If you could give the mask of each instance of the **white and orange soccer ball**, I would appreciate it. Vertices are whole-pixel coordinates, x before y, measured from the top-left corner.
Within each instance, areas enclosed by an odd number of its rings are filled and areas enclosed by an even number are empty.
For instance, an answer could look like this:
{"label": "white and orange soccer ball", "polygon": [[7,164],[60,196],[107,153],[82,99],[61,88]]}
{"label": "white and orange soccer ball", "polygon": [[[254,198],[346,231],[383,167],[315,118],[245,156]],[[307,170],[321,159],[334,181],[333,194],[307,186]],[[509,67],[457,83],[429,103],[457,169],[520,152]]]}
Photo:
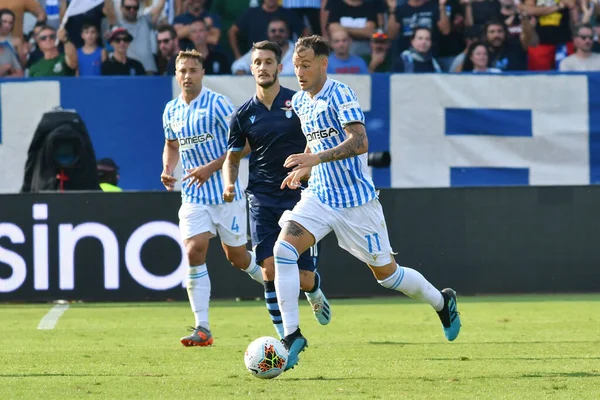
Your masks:
{"label": "white and orange soccer ball", "polygon": [[288,352],[280,341],[272,337],[266,336],[255,339],[249,344],[245,352],[244,359],[245,365],[252,375],[258,378],[265,379],[271,379],[280,375],[284,370],[287,364],[288,356]]}

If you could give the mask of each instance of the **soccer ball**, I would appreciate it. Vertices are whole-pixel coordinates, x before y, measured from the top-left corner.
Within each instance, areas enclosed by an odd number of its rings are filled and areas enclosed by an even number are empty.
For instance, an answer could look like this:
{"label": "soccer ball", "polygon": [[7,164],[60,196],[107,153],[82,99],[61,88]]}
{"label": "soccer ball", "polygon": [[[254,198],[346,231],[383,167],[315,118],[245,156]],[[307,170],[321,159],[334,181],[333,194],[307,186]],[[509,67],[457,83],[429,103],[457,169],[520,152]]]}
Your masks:
{"label": "soccer ball", "polygon": [[263,379],[271,379],[280,375],[284,370],[287,364],[288,356],[288,352],[280,341],[272,337],[266,336],[256,339],[250,343],[245,352],[244,360],[246,368],[251,372],[253,376]]}

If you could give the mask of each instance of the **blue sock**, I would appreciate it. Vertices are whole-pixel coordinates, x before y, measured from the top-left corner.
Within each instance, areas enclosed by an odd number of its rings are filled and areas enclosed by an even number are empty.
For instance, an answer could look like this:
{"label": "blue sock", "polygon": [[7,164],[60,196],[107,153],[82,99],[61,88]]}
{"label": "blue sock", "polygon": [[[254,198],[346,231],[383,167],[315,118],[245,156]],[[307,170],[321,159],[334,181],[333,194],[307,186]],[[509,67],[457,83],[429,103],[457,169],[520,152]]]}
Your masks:
{"label": "blue sock", "polygon": [[274,281],[264,281],[265,295],[266,304],[274,327],[280,338],[284,338],[284,331],[282,319],[278,304]]}

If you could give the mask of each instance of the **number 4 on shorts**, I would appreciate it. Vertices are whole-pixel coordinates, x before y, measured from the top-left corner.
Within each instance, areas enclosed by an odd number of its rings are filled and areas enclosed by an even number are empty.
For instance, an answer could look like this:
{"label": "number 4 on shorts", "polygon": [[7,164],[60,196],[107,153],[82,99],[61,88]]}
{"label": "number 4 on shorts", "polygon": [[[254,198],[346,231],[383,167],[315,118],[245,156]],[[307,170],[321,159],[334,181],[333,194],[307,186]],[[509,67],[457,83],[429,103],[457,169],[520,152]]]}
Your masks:
{"label": "number 4 on shorts", "polygon": [[238,218],[234,216],[232,223],[231,230],[237,233],[239,232],[239,226],[236,222],[236,218]]}

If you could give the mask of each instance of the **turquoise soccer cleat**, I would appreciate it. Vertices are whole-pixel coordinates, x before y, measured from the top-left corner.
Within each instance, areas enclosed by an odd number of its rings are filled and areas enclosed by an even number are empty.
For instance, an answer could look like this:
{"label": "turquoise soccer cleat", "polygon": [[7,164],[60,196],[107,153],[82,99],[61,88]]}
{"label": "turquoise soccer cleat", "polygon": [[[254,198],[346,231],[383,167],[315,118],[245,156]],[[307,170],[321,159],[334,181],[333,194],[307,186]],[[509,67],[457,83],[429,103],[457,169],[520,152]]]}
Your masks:
{"label": "turquoise soccer cleat", "polygon": [[446,288],[441,291],[444,298],[444,307],[438,314],[443,326],[444,334],[448,341],[454,341],[459,334],[461,327],[461,323],[459,314],[457,307],[456,292],[450,288]]}
{"label": "turquoise soccer cleat", "polygon": [[288,351],[288,359],[286,367],[284,371],[287,371],[295,367],[299,361],[299,353],[305,350],[306,347],[308,347],[306,338],[303,337],[301,333],[299,327],[295,332],[283,338],[281,341],[284,346]]}

